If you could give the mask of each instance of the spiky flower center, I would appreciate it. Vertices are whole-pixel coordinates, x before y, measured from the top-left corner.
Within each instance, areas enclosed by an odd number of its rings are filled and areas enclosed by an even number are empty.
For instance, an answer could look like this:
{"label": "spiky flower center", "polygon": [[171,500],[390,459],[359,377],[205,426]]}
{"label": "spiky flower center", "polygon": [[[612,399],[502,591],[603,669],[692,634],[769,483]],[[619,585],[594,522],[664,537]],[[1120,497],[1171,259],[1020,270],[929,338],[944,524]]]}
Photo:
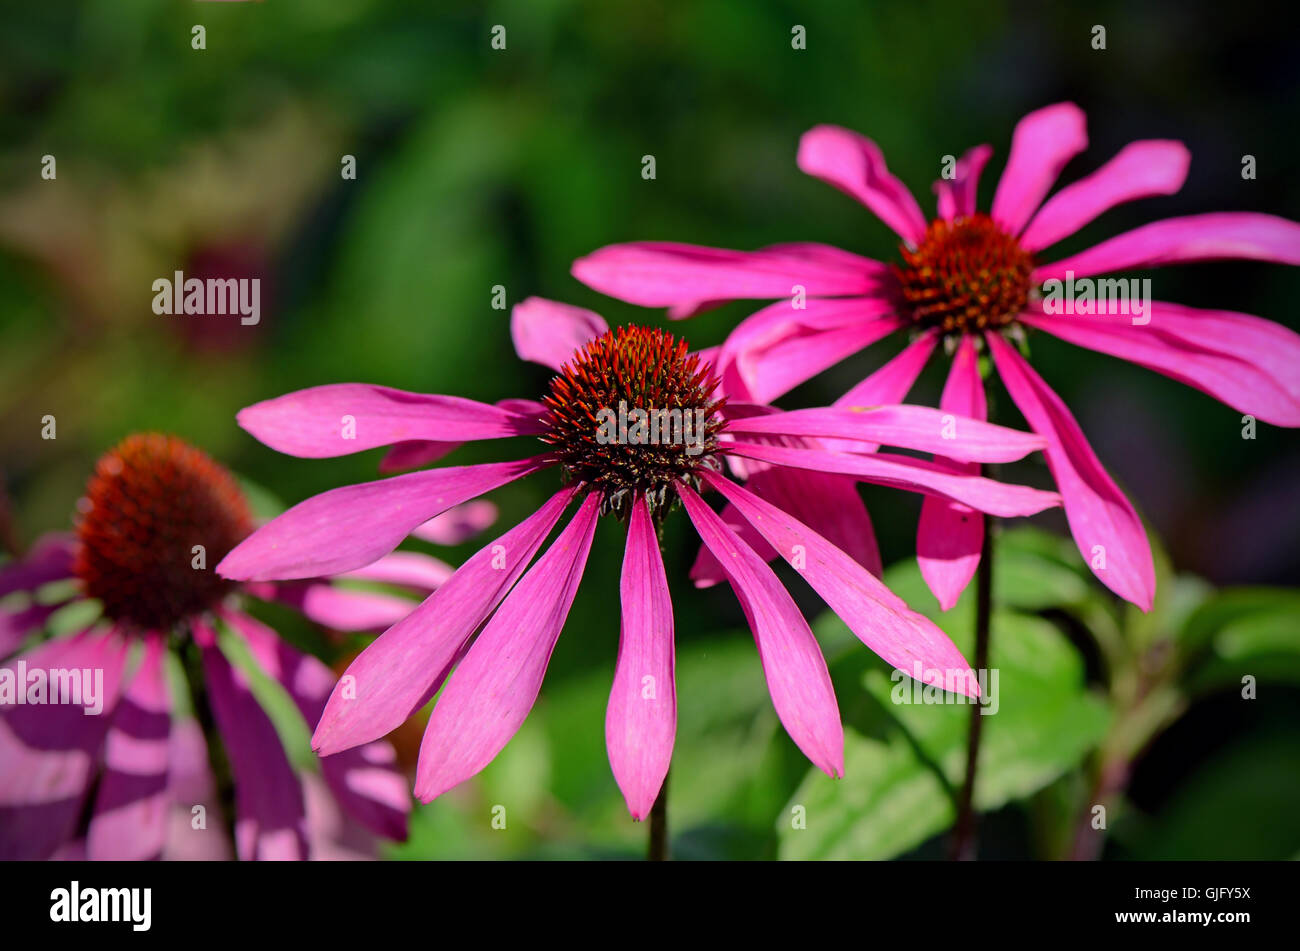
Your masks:
{"label": "spiky flower center", "polygon": [[951,221],[935,220],[928,226],[924,240],[915,250],[902,247],[903,265],[892,265],[900,284],[904,310],[918,324],[926,328],[936,327],[945,333],[966,333],[1000,328],[1011,323],[1025,308],[1030,290],[1034,259],[1018,242],[982,213]]}
{"label": "spiky flower center", "polygon": [[724,400],[713,398],[717,384],[710,365],[688,352],[688,345],[663,330],[626,326],[607,333],[581,348],[553,379],[544,402],[550,412],[550,429],[541,439],[555,448],[567,475],[602,493],[602,511],[627,517],[636,494],[645,494],[652,512],[659,514],[672,497],[671,484],[678,479],[698,487],[701,467],[716,468],[717,435],[723,424],[718,412]]}
{"label": "spiky flower center", "polygon": [[88,596],[101,600],[107,617],[150,630],[169,630],[185,617],[214,606],[233,584],[215,573],[214,566],[253,530],[253,518],[234,478],[202,452],[177,438],[158,434],[131,435],[100,458],[79,506],[77,529],[79,543],[74,568]]}

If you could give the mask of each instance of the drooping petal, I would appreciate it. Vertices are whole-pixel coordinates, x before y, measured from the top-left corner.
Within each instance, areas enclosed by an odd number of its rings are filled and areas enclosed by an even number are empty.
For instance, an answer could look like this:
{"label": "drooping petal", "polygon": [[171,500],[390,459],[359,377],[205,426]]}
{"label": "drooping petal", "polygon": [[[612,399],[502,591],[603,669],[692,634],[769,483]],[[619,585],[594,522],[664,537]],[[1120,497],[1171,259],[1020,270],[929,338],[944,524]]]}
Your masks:
{"label": "drooping petal", "polygon": [[[876,576],[882,573],[881,558],[871,520],[857,488],[856,480],[840,475],[757,463],[758,471],[749,475],[746,485],[751,492],[802,521]],[[768,562],[779,555],[729,503],[719,516],[746,544]],[[698,587],[707,587],[728,579],[725,572],[708,546],[702,546],[689,575]],[[806,441],[790,441],[801,445]]]}
{"label": "drooping petal", "polygon": [[[0,705],[0,860],[35,860],[47,858],[71,837],[90,790],[98,758],[119,696],[129,645],[117,632],[91,632],[44,643],[4,664],[16,688],[25,691],[26,702]],[[83,702],[31,703],[40,693],[39,683],[48,702],[53,690],[72,691],[71,699]]]}
{"label": "drooping petal", "polygon": [[1041,283],[1051,279],[1066,279],[1069,270],[1077,278],[1123,270],[1211,260],[1233,259],[1256,260],[1293,265],[1300,265],[1300,224],[1277,216],[1247,211],[1200,214],[1160,220],[1123,233],[1060,261],[1035,268],[1032,282]]}
{"label": "drooping petal", "polygon": [[511,318],[511,333],[517,355],[524,360],[542,364],[558,372],[568,362],[578,348],[608,332],[609,328],[603,317],[592,311],[538,297],[530,297],[514,306]]}
{"label": "drooping petal", "polygon": [[1154,596],[1155,578],[1151,551],[1144,528],[1128,500],[1105,471],[1067,407],[1028,364],[998,333],[986,334],[999,373],[1012,398],[1032,428],[1050,440],[1045,455],[1060,492],[1067,519],[1082,556],[1100,580],[1114,592],[1148,612]]}
{"label": "drooping petal", "polygon": [[738,354],[734,365],[745,380],[747,397],[760,402],[769,402],[783,396],[792,389],[897,330],[901,324],[895,317],[881,317],[846,326],[820,331],[810,331],[801,327],[792,328],[788,336]]}
{"label": "drooping petal", "polygon": [[969,150],[957,161],[952,181],[941,179],[935,183],[934,188],[937,195],[937,209],[940,217],[947,221],[970,216],[977,211],[977,192],[980,175],[992,153],[991,146],[981,145]]}
{"label": "drooping petal", "polygon": [[1009,157],[996,191],[992,207],[992,218],[1010,234],[1018,235],[1055,183],[1066,164],[1087,146],[1086,121],[1084,114],[1075,104],[1066,102],[1048,106],[1030,113],[1019,121],[1014,131]]}
{"label": "drooping petal", "polygon": [[420,468],[445,457],[464,443],[450,442],[411,440],[394,444],[379,462],[378,469],[382,474]]}
{"label": "drooping petal", "polygon": [[381,631],[405,617],[416,606],[414,601],[389,593],[342,588],[325,581],[289,582],[270,586],[269,598],[289,606],[313,622],[327,628],[344,632]]}
{"label": "drooping petal", "polygon": [[[215,781],[209,763],[208,748],[200,725],[194,716],[186,715],[174,718],[169,741],[169,762],[168,791],[172,804],[168,835],[163,856],[164,860],[191,861],[225,861],[233,858],[233,851],[223,823],[217,820],[221,810]],[[199,806],[204,818],[202,822],[195,821]]]}
{"label": "drooping petal", "polygon": [[1074,233],[1108,210],[1120,204],[1142,198],[1177,193],[1185,181],[1192,156],[1181,142],[1166,140],[1146,140],[1131,143],[1095,172],[1060,190],[1047,201],[1030,222],[1020,241],[1021,248],[1034,253]]}
{"label": "drooping petal", "polygon": [[166,646],[161,636],[147,639],[141,662],[113,715],[104,748],[104,771],[99,785],[86,842],[88,860],[141,860],[161,857],[166,839],[171,801],[168,791],[168,766],[171,700],[166,683],[162,661]]}
{"label": "drooping petal", "polygon": [[863,643],[889,663],[922,681],[946,684],[966,696],[978,696],[978,684],[968,665],[946,634],[929,619],[909,609],[903,601],[845,553],[804,524],[717,473],[704,472],[704,479],[724,496],[808,582]]}
{"label": "drooping petal", "polygon": [[[928,496],[923,501],[918,523],[917,544],[918,563],[923,577],[945,612],[954,605],[975,573],[981,556],[983,539],[983,515],[967,506]],[[973,339],[968,335],[963,337],[952,363],[941,398],[941,410],[982,420],[987,418],[987,401],[978,368],[978,360]],[[979,465],[971,464],[966,470],[976,476],[979,472]]]}
{"label": "drooping petal", "polygon": [[676,728],[676,705],[674,667],[674,629],[671,599],[656,533],[643,497],[636,498],[630,518],[620,584],[622,624],[614,679],[607,708],[605,729],[608,753],[612,770],[633,819],[644,819],[653,805],[669,769]]}
{"label": "drooping petal", "polygon": [[448,579],[454,571],[452,567],[437,558],[418,552],[396,551],[382,557],[369,565],[335,576],[335,580],[348,579],[376,582],[400,586],[427,593],[435,589]]}
{"label": "drooping petal", "polygon": [[728,451],[750,458],[774,464],[854,476],[859,480],[937,496],[971,506],[989,514],[1007,517],[1032,515],[1061,503],[1061,497],[1055,493],[970,475],[950,465],[894,454],[854,454],[815,449],[799,449],[737,442],[725,444]]}
{"label": "drooping petal", "polygon": [[433,708],[422,744],[417,768],[416,795],[426,803],[481,771],[513,737],[536,701],[548,662],[575,596],[592,543],[599,512],[600,494],[590,493],[570,523],[510,593],[471,646]]}
{"label": "drooping petal", "polygon": [[[938,344],[938,334],[927,331],[912,341],[900,352],[834,402],[834,407],[902,404]],[[879,444],[861,440],[826,439],[823,448],[846,452],[873,452],[879,448]]]}
{"label": "drooping petal", "polygon": [[51,533],[38,539],[24,557],[0,566],[0,598],[16,591],[33,591],[45,583],[71,577],[75,539],[69,533]]}
{"label": "drooping petal", "polygon": [[[396,753],[386,741],[375,741],[319,760],[322,774],[331,792],[348,815],[374,833],[398,841],[405,840],[411,803],[404,778],[395,766]],[[221,615],[246,642],[259,666],[272,678],[283,685],[311,730],[315,728],[337,679],[324,663],[291,647],[269,628],[241,612],[229,611]]]}
{"label": "drooping petal", "polygon": [[1300,427],[1300,336],[1284,327],[1243,314],[1218,313],[1203,320],[1194,311],[1151,301],[1147,324],[1133,325],[1131,318],[1023,315],[1022,322],[1075,344],[1126,359],[1199,389],[1239,411],[1279,426]]}
{"label": "drooping petal", "polygon": [[926,220],[909,189],[888,170],[882,152],[874,142],[853,131],[833,125],[818,125],[806,132],[800,139],[797,162],[802,171],[822,180],[855,198],[869,209],[908,243],[917,246],[925,236]]}
{"label": "drooping petal", "polygon": [[552,464],[553,458],[544,455],[517,461],[435,469],[334,489],[305,500],[259,528],[225,557],[216,570],[225,577],[241,580],[271,580],[316,577],[341,573],[367,565],[393,550],[414,529],[439,513]]}
{"label": "drooping petal", "polygon": [[803,409],[728,421],[727,433],[746,434],[751,433],[852,439],[939,454],[961,462],[1011,462],[1045,447],[1046,441],[1040,436],[957,415],[950,411],[915,405],[855,406],[838,404],[832,408]]}
{"label": "drooping petal", "polygon": [[432,519],[412,531],[413,536],[437,545],[454,546],[464,543],[489,527],[496,521],[498,510],[494,504],[485,500],[476,500],[453,508]]}
{"label": "drooping petal", "polygon": [[313,748],[323,755],[339,752],[388,734],[424,705],[440,686],[475,631],[503,599],[531,561],[573,497],[576,488],[567,487],[556,494],[535,513],[471,557],[422,604],[364,649],[353,661],[331,695],[312,739]]}
{"label": "drooping petal", "polygon": [[892,278],[886,265],[830,248],[835,254],[816,255],[779,249],[744,252],[665,242],[640,242],[606,246],[574,262],[572,275],[597,291],[630,303],[651,307],[748,298],[767,299],[790,297],[798,284],[810,298],[867,295]]}
{"label": "drooping petal", "polygon": [[237,852],[241,860],[291,860],[308,858],[305,809],[301,788],[272,723],[249,688],[245,676],[230,665],[215,642],[215,634],[206,630],[202,654],[205,682],[214,718],[230,760],[235,785],[236,815],[235,835]]}
{"label": "drooping petal", "polygon": [[330,384],[295,392],[249,406],[237,413],[238,424],[264,444],[286,454],[309,458],[333,457],[412,440],[459,442],[541,433],[537,421],[490,405],[458,397],[413,393],[371,384]]}
{"label": "drooping petal", "polygon": [[752,630],[776,713],[794,742],[815,765],[834,778],[843,777],[843,735],[838,706],[824,658],[812,632],[790,596],[767,564],[747,546],[692,489],[678,482],[677,491],[698,534],[724,567]]}

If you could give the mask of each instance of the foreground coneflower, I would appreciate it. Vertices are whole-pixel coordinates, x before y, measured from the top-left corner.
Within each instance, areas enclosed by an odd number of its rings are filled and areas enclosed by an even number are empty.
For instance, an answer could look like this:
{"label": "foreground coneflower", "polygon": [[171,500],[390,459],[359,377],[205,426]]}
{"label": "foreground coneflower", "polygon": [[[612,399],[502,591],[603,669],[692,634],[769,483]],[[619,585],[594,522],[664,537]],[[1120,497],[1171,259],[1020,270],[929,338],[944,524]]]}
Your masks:
{"label": "foreground coneflower", "polygon": [[[75,534],[47,536],[22,560],[0,567],[0,657],[8,656],[38,634],[54,613],[80,602],[99,605],[99,615],[70,636],[40,640],[0,667],[0,859],[29,859],[83,855],[92,859],[223,856],[231,853],[222,813],[231,808],[236,852],[243,859],[302,858],[332,854],[334,843],[314,836],[310,798],[286,754],[243,669],[229,661],[218,643],[222,635],[241,640],[257,667],[286,690],[309,727],[314,727],[336,678],[321,661],[299,652],[241,608],[241,590],[295,605],[338,631],[383,629],[415,603],[393,594],[340,587],[321,577],[290,585],[242,586],[216,574],[212,565],[255,528],[248,506],[234,479],[202,452],[173,437],[149,434],[130,436],[100,459],[81,502]],[[377,741],[320,762],[323,779],[343,815],[376,835],[404,840],[410,799],[388,743]],[[426,594],[451,573],[440,561],[413,553],[396,553],[354,574]],[[217,774],[209,768],[209,743],[216,744]],[[62,688],[77,682],[76,703]],[[196,805],[211,813],[196,822]],[[233,803],[219,801],[232,785]]]}
{"label": "foreground coneflower", "polygon": [[[1259,420],[1292,427],[1300,424],[1300,336],[1279,325],[1244,314],[1155,302],[1135,320],[1127,299],[1074,308],[1072,313],[1046,313],[1039,285],[1132,269],[1214,259],[1246,259],[1300,264],[1300,224],[1263,213],[1212,213],[1156,221],[1049,264],[1041,253],[1117,204],[1176,192],[1185,181],[1190,155],[1178,141],[1134,141],[1101,168],[1044,200],[1063,167],[1087,146],[1084,115],[1076,106],[1064,102],[1036,111],[1021,119],[989,215],[976,211],[976,186],[992,149],[978,145],[955,163],[954,178],[937,182],[938,217],[930,222],[872,141],[843,128],[819,125],[802,136],[798,166],[861,201],[903,239],[899,262],[889,265],[824,245],[803,243],[744,252],[648,241],[606,247],[574,263],[573,275],[604,293],[639,305],[670,308],[670,316],[686,317],[729,300],[786,298],[745,319],[722,346],[716,360],[726,392],[768,403],[842,359],[899,330],[915,335],[905,351],[846,393],[837,405],[901,402],[940,340],[957,354],[940,405],[951,412],[985,418],[984,390],[975,369],[977,349],[986,349],[1015,403],[1033,430],[1047,439],[1046,453],[1078,549],[1104,585],[1145,610],[1151,607],[1155,583],[1149,543],[1137,514],[1099,462],[1068,408],[1009,342],[1029,327],[1136,363],[1180,380]],[[918,529],[918,555],[927,581],[945,608],[953,604],[976,570],[984,537],[978,519],[940,500],[926,500]],[[798,289],[807,294],[806,308],[794,307]]]}
{"label": "foreground coneflower", "polygon": [[[584,569],[598,518],[605,513],[628,522],[621,586],[621,637],[606,722],[611,768],[633,818],[646,816],[668,771],[676,724],[672,604],[655,530],[679,503],[732,584],[753,632],[775,710],[790,736],[813,763],[832,776],[843,775],[843,737],[837,703],[820,649],[794,602],[766,562],[778,554],[789,561],[863,642],[890,663],[911,673],[918,665],[971,697],[979,690],[965,660],[943,632],[885,588],[866,568],[802,522],[725,476],[724,456],[761,468],[801,467],[922,492],[1000,515],[1028,515],[1058,503],[1056,494],[979,478],[958,467],[895,454],[850,454],[816,448],[808,437],[867,439],[969,462],[1016,460],[1044,444],[1035,436],[922,408],[898,406],[777,413],[758,406],[720,404],[711,367],[662,330],[631,327],[611,332],[598,314],[533,298],[515,308],[511,329],[519,355],[556,370],[544,402],[517,400],[494,406],[449,396],[423,395],[362,384],[328,385],[256,404],[239,413],[239,424],[271,448],[302,457],[328,457],[396,443],[413,447],[517,436],[539,437],[545,451],[517,461],[432,469],[333,490],[307,500],[262,527],[227,556],[217,569],[229,578],[248,580],[296,578],[347,571],[386,555],[417,525],[439,512],[542,469],[559,467],[566,483],[534,514],[475,554],[419,607],[362,651],[331,696],[312,740],[320,754],[334,754],[387,734],[442,691],[432,711],[417,769],[416,795],[427,802],[482,770],[508,742],[531,710]],[[694,423],[690,439],[639,442],[608,425],[621,406],[634,413],[672,410]],[[749,522],[762,554],[724,522],[700,495],[714,489]],[[544,554],[532,562],[568,508],[576,503],[576,513]]]}

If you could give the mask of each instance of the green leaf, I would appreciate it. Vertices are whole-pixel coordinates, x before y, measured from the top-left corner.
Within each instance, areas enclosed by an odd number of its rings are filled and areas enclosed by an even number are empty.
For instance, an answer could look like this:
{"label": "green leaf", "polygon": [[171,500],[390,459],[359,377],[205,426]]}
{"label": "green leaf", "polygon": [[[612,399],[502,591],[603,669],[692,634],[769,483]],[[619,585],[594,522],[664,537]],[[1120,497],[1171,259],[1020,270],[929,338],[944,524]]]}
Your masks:
{"label": "green leaf", "polygon": [[[873,722],[855,718],[846,730],[846,778],[834,781],[811,769],[789,803],[805,807],[806,828],[799,829],[783,813],[777,825],[782,858],[888,858],[912,849],[948,826],[954,818],[952,792],[962,785],[971,707],[954,694],[940,694],[944,702],[929,702],[919,685],[875,660],[866,670],[861,681],[884,715]],[[1102,700],[1084,689],[1082,664],[1072,645],[1055,626],[1041,619],[1007,610],[993,615],[990,662],[998,677],[986,680],[997,711],[985,716],[975,803],[982,810],[991,810],[1043,788],[1074,767],[1105,733],[1110,713]],[[959,616],[943,623],[959,648],[970,657],[973,636],[969,623]],[[818,631],[843,624],[831,614],[818,619]]]}

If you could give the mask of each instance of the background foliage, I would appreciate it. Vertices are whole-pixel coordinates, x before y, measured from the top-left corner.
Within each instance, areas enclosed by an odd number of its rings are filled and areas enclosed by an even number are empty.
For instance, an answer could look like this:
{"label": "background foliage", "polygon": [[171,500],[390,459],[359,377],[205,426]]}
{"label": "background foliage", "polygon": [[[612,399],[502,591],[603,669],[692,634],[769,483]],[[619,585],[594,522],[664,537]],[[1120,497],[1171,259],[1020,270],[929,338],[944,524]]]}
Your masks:
{"label": "background foliage", "polygon": [[[925,206],[942,157],[987,140],[999,170],[1014,122],[1027,110],[1069,97],[1089,112],[1091,148],[1066,170],[1068,180],[1097,167],[1131,138],[1181,138],[1195,157],[1182,194],[1119,208],[1062,247],[1066,252],[1156,216],[1238,208],[1298,216],[1300,161],[1292,143],[1300,70],[1292,38],[1249,4],[805,4],[735,0],[617,4],[568,0],[430,4],[413,0],[272,0],[255,4],[91,0],[14,6],[0,37],[0,434],[9,545],[66,525],[96,455],[133,429],[167,429],[195,442],[286,503],[373,474],[377,453],[326,461],[290,460],[258,445],[232,422],[239,406],[302,386],[350,379],[486,399],[539,394],[546,374],[513,358],[505,313],[489,308],[492,285],[591,306],[615,322],[663,319],[598,297],[567,275],[572,259],[610,241],[666,238],[744,248],[791,240],[820,240],[883,259],[895,254],[892,234],[855,204],[794,168],[797,135],[816,122],[837,122],[871,135]],[[1033,355],[1169,550],[1159,607],[1145,618],[1119,607],[1083,573],[1058,516],[1005,534],[993,652],[1002,672],[1002,711],[989,720],[980,801],[985,856],[1070,855],[1080,812],[1108,763],[1126,765],[1105,857],[1290,857],[1300,852],[1297,606],[1300,554],[1295,435],[1264,426],[1246,443],[1235,412],[1164,377],[1038,335]],[[876,857],[941,855],[968,708],[889,705],[889,674],[828,615],[816,620],[848,724],[848,781],[817,777],[777,726],[744,622],[729,594],[691,590],[684,575],[693,551],[679,520],[667,537],[679,638],[680,727],[672,783],[676,853],[691,857]],[[645,832],[628,821],[604,757],[603,714],[616,648],[619,532],[605,526],[536,711],[507,751],[477,780],[418,813],[401,857],[637,855]],[[1159,298],[1259,314],[1295,327],[1295,273],[1272,265],[1227,262],[1155,274]],[[175,271],[263,277],[261,325],[153,315],[150,282]],[[919,500],[884,490],[866,492],[894,585],[918,608],[936,610],[910,559]],[[890,354],[886,343],[791,394],[786,406],[826,403]],[[737,304],[678,328],[700,347],[718,342],[748,308]],[[526,514],[550,489],[543,477],[497,494],[504,522]],[[970,640],[970,604],[939,618],[961,646]],[[929,402],[943,384],[936,362],[914,395]],[[1259,700],[1238,699],[1242,671],[1260,677]],[[1007,470],[1008,478],[1046,484],[1034,462]],[[357,156],[357,180],[339,179],[341,155]],[[42,415],[58,418],[58,440],[39,439]],[[207,26],[207,50],[190,49],[191,24]],[[504,833],[487,824],[496,802],[511,816]],[[57,181],[39,179],[43,154],[58,158]],[[790,49],[791,25],[807,27],[808,50]],[[492,25],[507,26],[507,50],[489,48]],[[1092,25],[1107,26],[1108,49],[1090,49]],[[1257,157],[1258,179],[1241,180],[1241,155]],[[294,636],[324,652],[339,648],[301,629]],[[807,806],[808,829],[789,828],[794,804]],[[640,179],[642,155],[656,156],[657,180]],[[798,588],[811,618],[821,605]],[[466,448],[458,462],[491,458]]]}

